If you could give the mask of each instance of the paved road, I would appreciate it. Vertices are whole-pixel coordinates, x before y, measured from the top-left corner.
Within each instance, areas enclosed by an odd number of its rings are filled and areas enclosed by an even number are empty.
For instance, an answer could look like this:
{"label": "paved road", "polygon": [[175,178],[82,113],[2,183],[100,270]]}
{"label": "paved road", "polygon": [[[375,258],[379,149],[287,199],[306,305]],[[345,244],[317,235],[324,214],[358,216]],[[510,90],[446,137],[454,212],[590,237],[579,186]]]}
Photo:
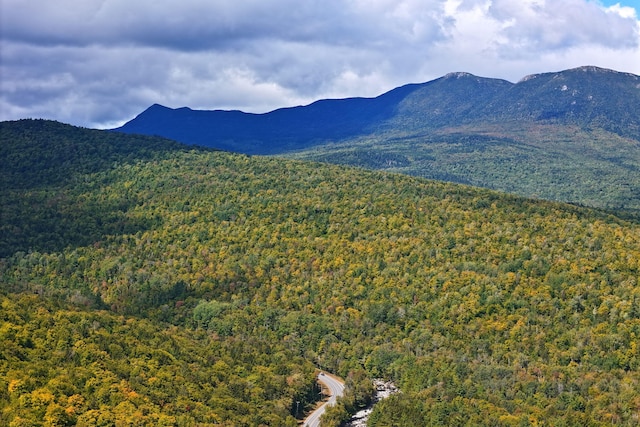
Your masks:
{"label": "paved road", "polygon": [[330,394],[329,400],[310,414],[304,422],[303,427],[320,427],[320,418],[325,411],[326,407],[335,404],[337,397],[342,396],[344,391],[344,383],[336,377],[326,374],[321,373],[318,377],[318,381],[324,385],[329,390]]}

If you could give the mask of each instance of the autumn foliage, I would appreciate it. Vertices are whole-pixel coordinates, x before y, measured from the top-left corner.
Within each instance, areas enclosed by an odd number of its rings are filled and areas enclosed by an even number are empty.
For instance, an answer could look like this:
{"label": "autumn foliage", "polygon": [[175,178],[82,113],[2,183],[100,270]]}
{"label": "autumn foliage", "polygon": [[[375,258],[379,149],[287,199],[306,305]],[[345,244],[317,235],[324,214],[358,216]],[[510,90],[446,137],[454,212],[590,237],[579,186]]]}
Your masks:
{"label": "autumn foliage", "polygon": [[[396,175],[312,163],[211,152],[166,149],[143,159],[134,155],[103,168],[51,183],[36,177],[31,185],[2,190],[13,206],[2,215],[3,249],[16,248],[1,259],[0,364],[0,425],[296,425],[296,400],[309,409],[316,397],[314,373],[317,367],[350,379],[362,389],[363,376],[394,379],[403,392],[377,405],[371,426],[402,425],[637,425],[640,421],[640,282],[640,226],[603,212],[556,203],[529,200],[480,189]],[[60,208],[74,230],[81,230],[85,219],[91,241],[61,232],[50,245],[38,245],[38,236],[55,228]],[[346,403],[356,408],[363,397]]]}

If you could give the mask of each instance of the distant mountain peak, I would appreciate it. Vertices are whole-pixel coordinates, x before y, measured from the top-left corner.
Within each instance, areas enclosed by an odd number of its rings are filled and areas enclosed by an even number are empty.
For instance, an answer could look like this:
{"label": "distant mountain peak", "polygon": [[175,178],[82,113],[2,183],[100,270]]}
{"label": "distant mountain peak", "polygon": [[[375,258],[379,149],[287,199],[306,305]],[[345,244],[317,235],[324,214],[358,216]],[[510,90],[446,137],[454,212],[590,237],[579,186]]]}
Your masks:
{"label": "distant mountain peak", "polygon": [[579,71],[584,72],[588,72],[609,73],[616,73],[618,72],[613,70],[590,65],[588,66],[583,66],[572,69],[567,70],[567,72]]}
{"label": "distant mountain peak", "polygon": [[611,69],[603,68],[591,65],[586,66],[582,66],[557,72],[552,72],[532,74],[526,76],[521,79],[518,83],[522,83],[531,80],[544,76],[552,76],[557,77],[565,75],[574,75],[578,73],[583,73],[598,74],[602,75],[607,74],[613,74],[622,75],[633,76],[633,74],[625,73],[616,71]]}
{"label": "distant mountain peak", "polygon": [[170,108],[160,104],[156,103],[155,103],[149,107],[148,106],[148,110],[170,110]]}
{"label": "distant mountain peak", "polygon": [[456,78],[456,79],[465,78],[470,78],[468,77],[476,78],[477,76],[467,72],[453,72],[446,74],[443,78],[447,79],[451,79]]}
{"label": "distant mountain peak", "polygon": [[518,81],[518,83],[521,83],[529,81],[537,78],[541,76],[543,74],[531,74],[525,76]]}

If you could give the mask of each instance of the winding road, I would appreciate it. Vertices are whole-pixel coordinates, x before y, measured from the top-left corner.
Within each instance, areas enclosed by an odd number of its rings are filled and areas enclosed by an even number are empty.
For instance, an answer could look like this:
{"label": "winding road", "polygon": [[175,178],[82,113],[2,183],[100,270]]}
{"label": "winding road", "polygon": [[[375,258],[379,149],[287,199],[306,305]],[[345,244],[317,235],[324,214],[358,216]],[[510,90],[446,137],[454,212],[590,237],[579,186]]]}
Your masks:
{"label": "winding road", "polygon": [[302,427],[320,427],[320,418],[325,411],[326,407],[335,404],[337,397],[342,396],[344,391],[344,383],[336,377],[324,373],[320,373],[317,380],[330,391],[330,398],[307,417]]}

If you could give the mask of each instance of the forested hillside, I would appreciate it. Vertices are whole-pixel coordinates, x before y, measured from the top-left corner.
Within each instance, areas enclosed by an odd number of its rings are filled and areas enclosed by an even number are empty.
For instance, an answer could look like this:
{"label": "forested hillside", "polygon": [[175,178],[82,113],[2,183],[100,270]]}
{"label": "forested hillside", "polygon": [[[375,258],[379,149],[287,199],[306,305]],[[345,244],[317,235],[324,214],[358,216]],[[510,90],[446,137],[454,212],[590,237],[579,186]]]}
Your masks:
{"label": "forested hillside", "polygon": [[41,120],[22,120],[0,123],[0,194],[3,204],[0,214],[0,257],[8,255],[20,249],[55,250],[71,244],[89,244],[109,234],[124,230],[132,231],[149,226],[150,218],[138,222],[122,215],[135,203],[135,199],[125,199],[116,195],[108,200],[97,201],[79,197],[78,190],[87,191],[93,186],[105,185],[107,182],[92,182],[87,176],[116,167],[160,158],[168,153],[187,149],[185,145],[161,138],[141,136],[125,136],[115,133],[79,128],[56,122]]}
{"label": "forested hillside", "polygon": [[[38,183],[37,190],[25,185],[5,190],[2,208],[54,212],[48,216],[3,216],[3,241],[0,345],[0,424],[7,425],[295,425],[296,402],[309,409],[314,396],[314,367],[348,377],[352,392],[324,420],[334,426],[367,397],[361,394],[366,378],[383,377],[395,380],[403,392],[377,405],[369,425],[570,426],[638,425],[640,421],[640,225],[606,213],[552,202],[535,201],[465,186],[314,163],[195,150],[167,149],[153,155],[81,170],[73,179]],[[89,241],[62,234],[50,245],[40,245],[39,233],[48,236],[60,216],[78,231],[89,217]],[[3,180],[27,170],[19,158],[3,168]],[[4,154],[16,155],[6,129],[17,124],[5,122],[2,129]],[[46,138],[29,137],[35,153],[47,154]],[[85,139],[84,131],[69,128],[68,139]],[[79,153],[80,163],[95,161],[91,153]],[[115,215],[126,226],[108,227]],[[16,239],[20,230],[29,230],[29,239]]]}
{"label": "forested hillside", "polygon": [[585,129],[575,126],[560,126],[556,124],[505,122],[498,125],[492,124],[447,129],[428,135],[415,135],[400,133],[316,147],[287,155],[292,158],[363,167],[482,187],[533,198],[559,201],[623,212],[640,218],[640,141],[619,136],[601,129]]}

